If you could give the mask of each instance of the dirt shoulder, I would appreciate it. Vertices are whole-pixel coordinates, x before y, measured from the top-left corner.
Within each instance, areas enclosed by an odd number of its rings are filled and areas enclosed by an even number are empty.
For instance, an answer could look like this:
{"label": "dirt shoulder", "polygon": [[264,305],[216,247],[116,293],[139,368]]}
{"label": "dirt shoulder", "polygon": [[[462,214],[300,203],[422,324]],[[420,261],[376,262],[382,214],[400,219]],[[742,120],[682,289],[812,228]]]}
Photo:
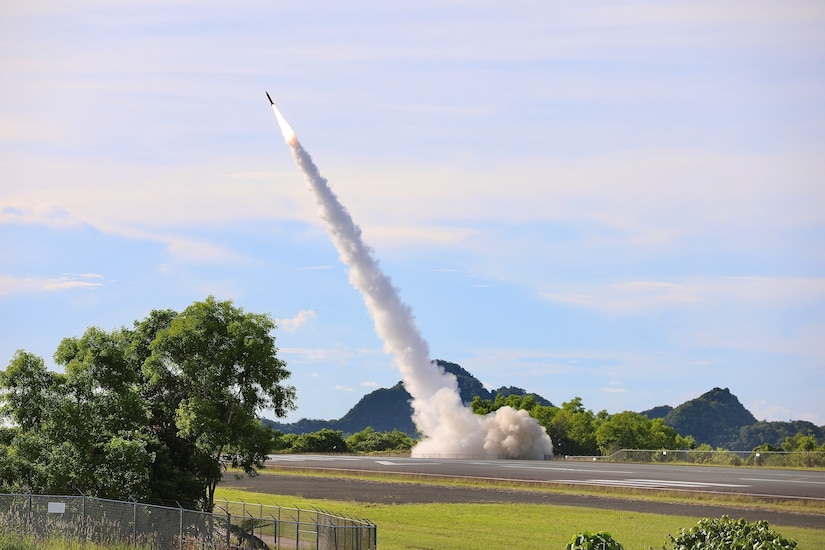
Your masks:
{"label": "dirt shoulder", "polygon": [[435,485],[423,483],[404,483],[331,477],[306,476],[298,474],[264,473],[253,478],[244,477],[238,481],[233,473],[224,474],[222,486],[269,494],[290,495],[303,498],[384,504],[468,503],[517,503],[573,506],[697,517],[718,517],[724,514],[736,519],[743,518],[749,521],[766,520],[772,525],[788,525],[818,529],[825,529],[825,516],[703,504],[669,503],[590,495],[581,495],[509,489],[481,488]]}

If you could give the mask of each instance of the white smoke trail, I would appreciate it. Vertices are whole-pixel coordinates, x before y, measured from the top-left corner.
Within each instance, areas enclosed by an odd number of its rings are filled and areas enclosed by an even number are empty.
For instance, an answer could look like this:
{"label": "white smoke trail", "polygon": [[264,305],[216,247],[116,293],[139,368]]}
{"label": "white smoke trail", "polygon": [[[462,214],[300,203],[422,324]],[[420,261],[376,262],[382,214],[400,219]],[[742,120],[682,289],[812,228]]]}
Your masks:
{"label": "white smoke trail", "polygon": [[413,421],[424,438],[413,450],[413,456],[446,456],[542,459],[552,454],[552,443],[545,430],[525,411],[505,407],[485,417],[478,416],[462,404],[455,377],[430,360],[428,345],[417,328],[411,309],[403,303],[388,277],[381,270],[369,247],[363,241],[360,230],[320,173],[289,124],[273,102],[272,107],[286,142],[290,146],[293,156],[306,178],[320,208],[319,213],[342,260],[350,268],[349,281],[362,294],[379,336],[384,343],[385,352],[392,354],[401,373],[404,385],[412,397]]}

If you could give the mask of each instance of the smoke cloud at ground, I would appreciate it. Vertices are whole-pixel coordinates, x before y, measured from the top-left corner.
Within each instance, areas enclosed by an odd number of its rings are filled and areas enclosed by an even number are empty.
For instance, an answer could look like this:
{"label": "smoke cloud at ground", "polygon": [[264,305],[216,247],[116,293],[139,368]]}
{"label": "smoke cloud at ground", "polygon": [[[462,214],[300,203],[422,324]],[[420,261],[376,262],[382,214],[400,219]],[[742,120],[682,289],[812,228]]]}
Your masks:
{"label": "smoke cloud at ground", "polygon": [[413,421],[423,436],[422,441],[413,449],[412,456],[454,456],[458,457],[543,459],[552,454],[552,442],[544,429],[526,411],[505,407],[483,417],[475,414],[462,404],[455,377],[430,360],[429,347],[416,326],[412,311],[400,298],[390,279],[381,270],[371,250],[363,241],[361,231],[331,189],[283,116],[273,103],[273,109],[284,137],[307,181],[319,206],[319,213],[342,260],[349,268],[349,282],[362,294],[378,335],[384,343],[385,352],[392,354],[401,373],[404,385],[412,397]]}

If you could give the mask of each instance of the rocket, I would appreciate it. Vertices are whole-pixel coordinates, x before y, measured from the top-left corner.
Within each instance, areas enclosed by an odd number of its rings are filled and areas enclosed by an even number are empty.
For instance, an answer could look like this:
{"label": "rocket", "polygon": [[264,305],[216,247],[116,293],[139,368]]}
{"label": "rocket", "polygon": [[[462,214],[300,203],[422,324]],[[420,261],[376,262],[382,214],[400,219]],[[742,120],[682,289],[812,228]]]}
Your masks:
{"label": "rocket", "polygon": [[298,141],[294,131],[279,110],[270,96],[268,92],[265,92],[275,115],[285,141],[287,145],[293,148],[298,145]]}

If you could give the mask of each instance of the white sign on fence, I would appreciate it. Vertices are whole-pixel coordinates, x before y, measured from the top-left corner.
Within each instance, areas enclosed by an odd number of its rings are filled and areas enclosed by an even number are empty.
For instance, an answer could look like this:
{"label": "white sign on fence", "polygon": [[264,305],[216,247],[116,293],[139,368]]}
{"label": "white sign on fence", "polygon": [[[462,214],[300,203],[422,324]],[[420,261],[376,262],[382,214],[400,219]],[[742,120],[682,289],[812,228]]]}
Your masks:
{"label": "white sign on fence", "polygon": [[65,513],[65,503],[61,502],[48,502],[48,513],[61,513],[59,514]]}

